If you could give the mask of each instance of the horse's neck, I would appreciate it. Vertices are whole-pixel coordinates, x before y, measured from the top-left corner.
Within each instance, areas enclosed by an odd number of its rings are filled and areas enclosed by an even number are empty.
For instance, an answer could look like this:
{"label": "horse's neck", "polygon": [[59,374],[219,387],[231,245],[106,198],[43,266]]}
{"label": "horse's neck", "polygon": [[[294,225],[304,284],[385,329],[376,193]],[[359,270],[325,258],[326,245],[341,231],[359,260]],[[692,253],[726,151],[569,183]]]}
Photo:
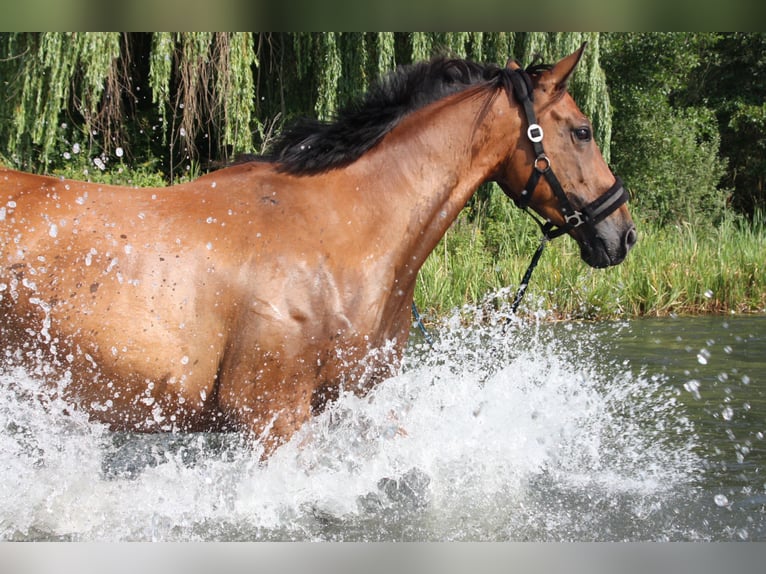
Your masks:
{"label": "horse's neck", "polygon": [[509,113],[508,99],[499,93],[483,116],[487,95],[480,95],[473,97],[454,96],[418,112],[402,121],[370,155],[366,167],[374,184],[374,197],[384,204],[385,226],[400,226],[401,250],[406,257],[405,265],[417,271],[481,183],[490,178],[515,144],[514,136],[518,131],[516,115]]}

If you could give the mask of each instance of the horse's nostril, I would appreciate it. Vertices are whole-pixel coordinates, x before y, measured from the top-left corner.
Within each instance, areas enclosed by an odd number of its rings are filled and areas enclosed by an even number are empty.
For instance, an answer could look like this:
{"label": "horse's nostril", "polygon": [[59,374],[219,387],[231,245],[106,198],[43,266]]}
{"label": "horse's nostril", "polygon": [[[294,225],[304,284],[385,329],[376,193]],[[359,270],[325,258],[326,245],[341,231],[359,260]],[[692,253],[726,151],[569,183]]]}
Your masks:
{"label": "horse's nostril", "polygon": [[632,248],[636,243],[638,238],[637,231],[635,227],[631,227],[626,233],[623,240],[624,246],[626,252]]}

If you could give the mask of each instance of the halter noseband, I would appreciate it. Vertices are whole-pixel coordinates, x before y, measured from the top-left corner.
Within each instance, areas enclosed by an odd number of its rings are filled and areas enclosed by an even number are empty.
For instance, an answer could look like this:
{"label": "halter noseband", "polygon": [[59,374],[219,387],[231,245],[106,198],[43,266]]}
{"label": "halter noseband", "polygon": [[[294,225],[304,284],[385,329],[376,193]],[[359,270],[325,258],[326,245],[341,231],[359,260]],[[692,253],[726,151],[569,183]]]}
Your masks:
{"label": "halter noseband", "polygon": [[550,221],[543,223],[535,218],[546,239],[556,238],[584,224],[590,240],[593,241],[599,238],[595,226],[625,203],[629,197],[620,178],[616,177],[615,182],[604,194],[580,210],[574,210],[551,166],[551,161],[545,153],[542,143],[544,130],[537,124],[533,104],[533,91],[530,76],[524,69],[520,69],[508,70],[516,99],[522,104],[528,125],[526,134],[533,146],[535,157],[532,173],[519,198],[514,200],[518,206],[526,211],[541,177],[545,178],[557,198],[560,211],[565,221],[565,225],[557,226]]}

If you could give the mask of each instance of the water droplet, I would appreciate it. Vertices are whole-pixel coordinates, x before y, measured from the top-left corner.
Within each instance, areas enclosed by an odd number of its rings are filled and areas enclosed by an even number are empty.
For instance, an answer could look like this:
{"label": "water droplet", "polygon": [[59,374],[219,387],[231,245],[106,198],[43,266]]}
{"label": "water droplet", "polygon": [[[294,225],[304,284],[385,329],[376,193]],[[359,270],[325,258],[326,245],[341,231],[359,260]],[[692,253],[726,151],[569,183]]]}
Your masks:
{"label": "water droplet", "polygon": [[75,154],[79,154],[81,150],[80,144],[76,143],[72,146],[72,152]]}
{"label": "water droplet", "polygon": [[697,355],[697,359],[700,364],[704,365],[708,364],[708,361],[710,357],[710,352],[706,349],[701,349]]}
{"label": "water droplet", "polygon": [[718,494],[714,496],[714,501],[717,506],[722,507],[728,506],[729,502],[727,497],[723,494]]}
{"label": "water droplet", "polygon": [[725,420],[729,421],[733,419],[734,412],[732,408],[727,406],[723,410],[721,414],[724,419]]}
{"label": "water droplet", "polygon": [[700,383],[696,380],[689,380],[684,384],[684,388],[693,395],[695,399],[699,400],[701,397],[699,390]]}
{"label": "water droplet", "polygon": [[115,151],[115,155],[120,158],[123,157],[124,153],[123,148],[119,147],[117,147]]}
{"label": "water droplet", "polygon": [[58,232],[58,228],[56,224],[51,224],[50,228],[49,229],[49,236],[53,238],[57,237]]}
{"label": "water droplet", "polygon": [[712,290],[709,289],[704,292],[704,296],[709,299],[713,297],[714,294]]}
{"label": "water droplet", "polygon": [[185,365],[189,363],[189,357],[187,356],[183,356],[181,359],[181,364]]}
{"label": "water droplet", "polygon": [[749,531],[745,528],[740,528],[737,532],[737,536],[742,540],[748,540],[749,538]]}

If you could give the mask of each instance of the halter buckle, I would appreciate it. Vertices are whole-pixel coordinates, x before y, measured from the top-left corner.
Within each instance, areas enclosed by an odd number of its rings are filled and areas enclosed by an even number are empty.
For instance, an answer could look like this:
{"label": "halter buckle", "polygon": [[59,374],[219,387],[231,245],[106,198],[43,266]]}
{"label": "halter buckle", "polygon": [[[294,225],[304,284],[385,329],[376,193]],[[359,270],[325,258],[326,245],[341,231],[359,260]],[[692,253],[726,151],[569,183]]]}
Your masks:
{"label": "halter buckle", "polygon": [[549,158],[543,152],[535,158],[534,167],[539,173],[544,173],[551,169],[551,163]]}
{"label": "halter buckle", "polygon": [[527,135],[530,141],[537,143],[542,141],[544,136],[543,130],[540,125],[535,123],[531,123],[528,127],[527,131]]}
{"label": "halter buckle", "polygon": [[582,217],[582,213],[578,211],[574,211],[571,215],[565,215],[566,224],[572,228],[576,228],[583,224],[586,220]]}

